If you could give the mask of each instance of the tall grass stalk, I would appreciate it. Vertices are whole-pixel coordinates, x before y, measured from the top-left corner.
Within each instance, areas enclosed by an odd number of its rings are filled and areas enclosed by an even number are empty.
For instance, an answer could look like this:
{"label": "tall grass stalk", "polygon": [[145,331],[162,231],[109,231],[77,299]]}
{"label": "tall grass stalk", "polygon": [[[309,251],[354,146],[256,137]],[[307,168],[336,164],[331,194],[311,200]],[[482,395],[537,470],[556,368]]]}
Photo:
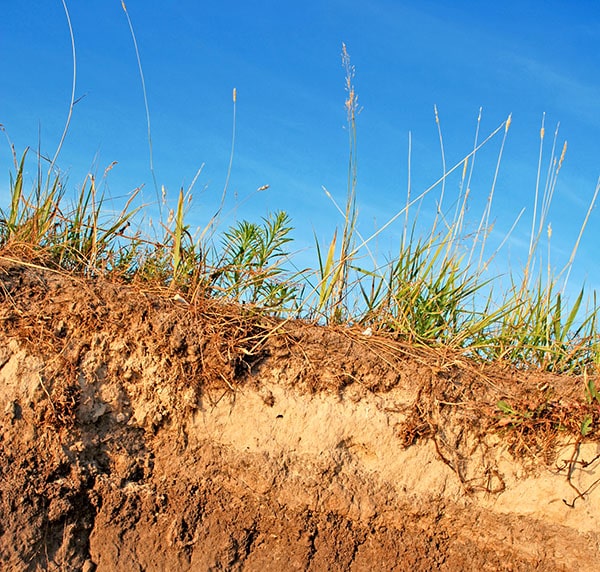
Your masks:
{"label": "tall grass stalk", "polygon": [[162,193],[159,188],[154,169],[153,146],[151,130],[151,120],[146,85],[136,36],[131,19],[124,0],[120,1],[127,20],[135,51],[142,91],[145,109],[147,129],[147,135],[149,155],[149,166],[156,195],[157,204],[159,211],[160,221],[162,224],[163,216],[163,203],[166,199],[163,186]]}
{"label": "tall grass stalk", "polygon": [[347,96],[345,102],[347,121],[349,153],[348,166],[346,204],[344,214],[343,227],[338,251],[338,233],[336,228],[327,251],[327,255],[324,259],[321,248],[316,238],[316,248],[319,266],[319,281],[317,286],[318,298],[316,313],[325,316],[330,323],[340,323],[347,319],[347,301],[350,266],[353,258],[352,251],[357,220],[356,194],[357,176],[357,150],[356,121],[359,110],[358,105],[358,97],[354,84],[355,70],[350,60],[346,45],[342,43],[342,64],[345,74],[345,88]]}
{"label": "tall grass stalk", "polygon": [[581,241],[584,232],[588,224],[590,216],[596,205],[600,191],[600,176],[597,181],[595,189],[583,222],[580,228],[579,233],[572,250],[568,261],[563,272],[566,270],[566,274],[563,285],[562,294],[564,295],[567,287],[570,275]]}
{"label": "tall grass stalk", "polygon": [[221,205],[223,204],[227,193],[230,178],[232,170],[235,148],[236,126],[237,95],[237,89],[233,88],[232,94],[233,110],[232,128],[231,143],[231,147],[229,160],[221,201]]}
{"label": "tall grass stalk", "polygon": [[477,237],[482,236],[479,257],[478,268],[480,271],[485,268],[483,266],[482,267],[487,235],[488,237],[489,220],[495,191],[503,153],[509,128],[512,120],[512,113],[507,119],[505,125],[503,137],[498,155],[491,189],[488,198],[485,210],[476,234]]}
{"label": "tall grass stalk", "polygon": [[70,100],[67,118],[65,124],[64,129],[49,167],[48,172],[48,180],[50,180],[50,176],[53,170],[66,138],[70,125],[74,107],[76,102],[75,97],[77,73],[77,65],[75,41],[71,20],[68,8],[65,0],[62,0],[62,3],[68,25],[70,41],[72,53],[72,83]]}

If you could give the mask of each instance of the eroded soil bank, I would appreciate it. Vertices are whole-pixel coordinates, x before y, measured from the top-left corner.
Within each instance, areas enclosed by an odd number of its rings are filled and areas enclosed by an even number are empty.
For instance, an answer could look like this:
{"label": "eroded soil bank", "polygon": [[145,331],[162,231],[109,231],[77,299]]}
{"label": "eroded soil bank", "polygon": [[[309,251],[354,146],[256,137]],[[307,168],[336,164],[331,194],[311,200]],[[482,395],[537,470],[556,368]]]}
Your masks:
{"label": "eroded soil bank", "polygon": [[[170,571],[239,570],[597,570],[600,553],[600,460],[594,430],[584,442],[576,434],[584,414],[598,422],[597,406],[586,402],[581,378],[537,375],[469,364],[465,358],[407,347],[396,341],[367,336],[352,328],[333,329],[252,316],[250,310],[204,301],[186,304],[173,301],[172,294],[67,275],[5,258],[0,261],[0,566],[2,570]],[[498,411],[499,400],[512,404],[514,415]]]}

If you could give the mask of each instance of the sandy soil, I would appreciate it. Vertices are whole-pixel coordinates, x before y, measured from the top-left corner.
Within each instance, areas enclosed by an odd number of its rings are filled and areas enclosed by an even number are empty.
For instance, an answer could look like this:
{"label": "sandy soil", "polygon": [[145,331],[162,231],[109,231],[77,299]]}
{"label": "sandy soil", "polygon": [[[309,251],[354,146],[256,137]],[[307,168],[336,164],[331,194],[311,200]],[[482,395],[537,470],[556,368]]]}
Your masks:
{"label": "sandy soil", "polygon": [[[207,301],[186,305],[172,300],[172,293],[72,276],[5,258],[0,259],[0,564],[2,570],[162,571],[247,570],[369,571],[374,570],[597,570],[600,553],[600,445],[595,429],[600,417],[597,404],[586,403],[583,379],[476,366],[460,355],[408,347],[397,341],[363,335],[360,329],[322,327],[255,316],[251,310]],[[593,430],[584,441],[578,429],[584,416],[591,415]],[[502,414],[496,405],[502,399],[514,407],[515,415]]]}

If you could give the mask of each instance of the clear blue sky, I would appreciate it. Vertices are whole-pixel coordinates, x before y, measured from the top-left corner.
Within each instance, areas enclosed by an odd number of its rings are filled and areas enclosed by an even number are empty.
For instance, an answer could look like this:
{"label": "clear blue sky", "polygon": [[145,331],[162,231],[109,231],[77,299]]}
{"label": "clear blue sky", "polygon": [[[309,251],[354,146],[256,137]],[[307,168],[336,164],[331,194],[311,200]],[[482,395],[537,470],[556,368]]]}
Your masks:
{"label": "clear blue sky", "polygon": [[[527,210],[502,256],[516,265],[522,257],[532,213],[542,112],[546,113],[547,159],[554,129],[560,121],[559,146],[568,139],[568,150],[551,211],[553,261],[558,267],[570,253],[600,173],[600,9],[597,0],[472,2],[353,0],[218,2],[128,0],[127,7],[137,36],[150,109],[156,178],[174,200],[179,187],[187,187],[202,164],[188,221],[200,225],[213,213],[224,186],[231,145],[233,87],[238,88],[236,145],[229,190],[229,208],[265,184],[271,188],[255,194],[236,211],[234,216],[254,219],[279,208],[289,212],[296,227],[299,248],[311,245],[313,230],[326,241],[340,219],[321,187],[325,185],[340,202],[344,203],[348,154],[341,46],[345,41],[356,70],[355,83],[362,109],[358,122],[359,176],[358,191],[362,233],[368,234],[403,206],[406,192],[408,131],[412,133],[412,181],[414,194],[438,179],[442,168],[433,105],[438,107],[444,138],[447,165],[451,166],[471,151],[479,108],[484,107],[480,133],[486,135],[513,113],[496,189],[493,214],[498,234],[508,230],[522,207]],[[113,161],[119,162],[107,178],[110,195],[120,198],[141,184],[147,201],[155,197],[150,169],[145,109],[132,39],[121,1],[78,2],[68,1],[77,50],[77,102],[69,134],[58,162],[75,190],[91,169],[99,174]],[[0,24],[0,120],[20,154],[28,144],[52,156],[64,127],[71,90],[71,45],[61,1],[3,2]],[[571,281],[599,289],[598,249],[600,222],[597,209],[592,215]],[[501,137],[494,140],[480,156],[469,209],[475,225],[489,192]],[[8,146],[0,142],[0,192],[6,198],[11,159]],[[378,243],[383,254],[393,250],[398,226]],[[458,192],[455,179],[446,188],[448,207]]]}

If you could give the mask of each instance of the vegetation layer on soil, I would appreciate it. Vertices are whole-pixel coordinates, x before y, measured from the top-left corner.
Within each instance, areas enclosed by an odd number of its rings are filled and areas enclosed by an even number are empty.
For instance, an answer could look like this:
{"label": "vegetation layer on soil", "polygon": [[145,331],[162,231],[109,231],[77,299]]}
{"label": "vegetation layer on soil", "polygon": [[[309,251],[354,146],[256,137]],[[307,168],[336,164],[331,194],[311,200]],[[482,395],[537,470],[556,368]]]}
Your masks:
{"label": "vegetation layer on soil", "polygon": [[0,267],[0,564],[8,570],[492,570],[594,570],[600,551],[599,449],[597,444],[598,402],[585,391],[595,379],[530,372],[472,363],[458,353],[407,346],[349,327],[322,327],[252,314],[251,308],[202,299],[187,305],[164,289],[145,291],[100,277],[87,279],[4,257]]}

